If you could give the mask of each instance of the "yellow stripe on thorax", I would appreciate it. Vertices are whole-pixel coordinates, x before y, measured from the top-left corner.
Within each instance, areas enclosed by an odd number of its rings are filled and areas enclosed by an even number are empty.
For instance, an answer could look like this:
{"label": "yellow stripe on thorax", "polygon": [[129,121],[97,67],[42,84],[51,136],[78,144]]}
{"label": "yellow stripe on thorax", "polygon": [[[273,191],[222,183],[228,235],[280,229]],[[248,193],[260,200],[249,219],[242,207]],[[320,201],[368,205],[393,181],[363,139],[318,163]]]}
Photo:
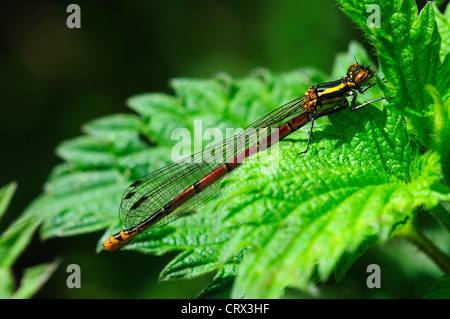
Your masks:
{"label": "yellow stripe on thorax", "polygon": [[324,95],[330,94],[342,89],[345,88],[346,84],[347,83],[344,83],[340,84],[331,88],[326,89],[323,91],[318,93],[318,97],[320,97]]}

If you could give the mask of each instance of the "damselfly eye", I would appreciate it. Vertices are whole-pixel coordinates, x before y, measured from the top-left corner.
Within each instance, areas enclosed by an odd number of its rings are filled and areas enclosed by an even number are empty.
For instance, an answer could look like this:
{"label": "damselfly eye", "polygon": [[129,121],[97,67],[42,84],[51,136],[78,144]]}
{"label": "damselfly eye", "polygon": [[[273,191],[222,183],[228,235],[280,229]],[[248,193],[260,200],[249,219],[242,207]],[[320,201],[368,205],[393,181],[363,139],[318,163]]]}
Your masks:
{"label": "damselfly eye", "polygon": [[365,71],[361,71],[357,73],[354,79],[354,83],[358,85],[359,86],[363,84],[368,78],[368,73]]}

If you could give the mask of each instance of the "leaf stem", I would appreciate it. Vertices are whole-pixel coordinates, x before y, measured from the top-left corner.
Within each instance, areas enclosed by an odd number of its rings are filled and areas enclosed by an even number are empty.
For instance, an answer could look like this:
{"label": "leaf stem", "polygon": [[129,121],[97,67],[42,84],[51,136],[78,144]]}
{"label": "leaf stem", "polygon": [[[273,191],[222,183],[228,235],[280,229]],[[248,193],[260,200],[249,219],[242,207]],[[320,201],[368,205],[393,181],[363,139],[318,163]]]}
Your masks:
{"label": "leaf stem", "polygon": [[443,252],[414,225],[414,220],[407,222],[402,229],[398,231],[397,235],[406,239],[415,245],[432,259],[440,268],[444,273],[450,273],[450,256]]}

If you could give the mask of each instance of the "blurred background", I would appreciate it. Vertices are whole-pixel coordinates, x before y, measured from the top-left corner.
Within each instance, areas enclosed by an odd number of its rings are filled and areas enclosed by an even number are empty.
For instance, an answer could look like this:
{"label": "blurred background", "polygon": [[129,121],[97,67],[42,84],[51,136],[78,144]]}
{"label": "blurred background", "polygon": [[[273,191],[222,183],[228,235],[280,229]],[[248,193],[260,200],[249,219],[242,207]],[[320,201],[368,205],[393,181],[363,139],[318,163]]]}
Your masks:
{"label": "blurred background", "polygon": [[[317,67],[325,72],[330,72],[336,53],[347,50],[350,40],[362,41],[370,53],[372,49],[361,33],[332,0],[299,1],[295,0],[203,0],[59,1],[18,1],[0,3],[0,134],[1,138],[0,175],[0,186],[16,180],[18,188],[0,225],[0,233],[39,195],[52,168],[62,161],[54,154],[54,148],[61,142],[81,135],[80,127],[89,120],[116,113],[131,113],[124,101],[134,95],[146,92],[159,92],[172,93],[167,82],[173,77],[210,77],[223,70],[233,76],[244,76],[257,67],[264,67],[276,72],[288,71],[307,66]],[[145,256],[128,252],[112,255],[95,255],[95,246],[102,232],[84,236],[55,239],[42,242],[37,233],[31,244],[15,264],[14,271],[18,281],[24,268],[61,258],[61,264],[49,281],[37,294],[37,298],[192,298],[207,284],[213,274],[195,280],[158,283],[158,273],[175,255],[159,257]],[[66,285],[66,266],[74,262],[81,267],[82,289],[68,289]],[[66,25],[67,7],[72,2],[81,7],[81,29],[69,29]],[[351,278],[336,287],[337,297],[345,297],[341,291],[355,291],[362,297],[377,297],[376,292],[365,290],[358,292]],[[392,297],[413,297],[425,293],[406,287],[389,292]],[[361,283],[365,283],[366,273],[358,267],[358,262],[352,270],[356,274],[361,273]],[[120,265],[121,271],[112,278],[108,269]],[[424,288],[434,280],[423,275]],[[363,258],[369,258],[379,252],[373,251]],[[420,9],[426,1],[419,1]],[[368,265],[366,259],[360,265]]]}

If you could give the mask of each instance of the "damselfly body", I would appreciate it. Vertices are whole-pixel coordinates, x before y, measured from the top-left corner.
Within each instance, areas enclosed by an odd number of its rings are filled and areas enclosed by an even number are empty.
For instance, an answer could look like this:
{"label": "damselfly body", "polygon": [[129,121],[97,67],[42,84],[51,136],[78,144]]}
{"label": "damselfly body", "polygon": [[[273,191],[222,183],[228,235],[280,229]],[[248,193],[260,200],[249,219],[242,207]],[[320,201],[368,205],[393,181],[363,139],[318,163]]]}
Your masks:
{"label": "damselfly body", "polygon": [[248,127],[242,132],[234,136],[194,154],[188,158],[171,164],[138,179],[129,186],[122,197],[119,213],[120,218],[126,229],[111,236],[104,242],[104,249],[113,252],[118,250],[130,242],[137,236],[145,231],[158,228],[180,217],[193,212],[200,206],[218,194],[219,180],[242,164],[245,159],[274,144],[311,121],[308,141],[305,149],[302,153],[307,151],[310,143],[315,120],[321,117],[343,110],[349,106],[347,97],[351,96],[350,109],[353,111],[376,101],[389,98],[381,97],[356,106],[358,93],[363,93],[376,84],[367,82],[375,75],[369,68],[356,63],[349,67],[345,76],[337,80],[312,86],[300,97],[267,114]]}

